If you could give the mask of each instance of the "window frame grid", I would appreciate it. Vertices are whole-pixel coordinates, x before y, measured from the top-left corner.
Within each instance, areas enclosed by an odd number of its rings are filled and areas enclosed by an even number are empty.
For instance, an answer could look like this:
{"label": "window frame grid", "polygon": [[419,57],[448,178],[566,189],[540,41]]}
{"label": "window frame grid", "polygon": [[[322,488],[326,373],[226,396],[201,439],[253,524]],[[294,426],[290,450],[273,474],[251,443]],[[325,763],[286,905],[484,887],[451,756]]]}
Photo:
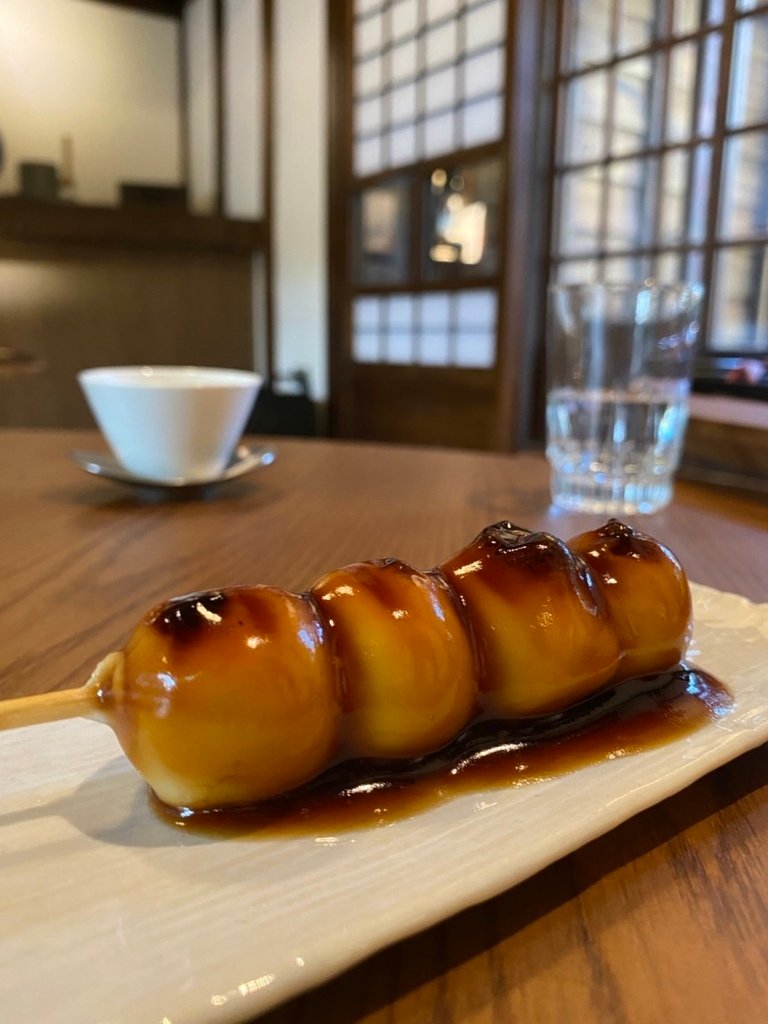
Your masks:
{"label": "window frame grid", "polygon": [[[678,254],[686,271],[691,254],[701,254],[703,279],[708,287],[702,318],[702,332],[706,345],[701,354],[710,360],[754,356],[754,351],[717,348],[710,337],[718,288],[717,273],[719,254],[748,246],[765,249],[764,261],[768,262],[768,230],[740,236],[722,237],[719,226],[726,171],[723,164],[728,140],[748,132],[768,131],[768,118],[730,127],[728,121],[728,104],[737,24],[768,15],[768,1],[747,10],[737,9],[736,0],[724,0],[721,19],[711,22],[705,21],[694,31],[674,35],[675,0],[667,0],[647,45],[618,53],[621,0],[612,0],[608,58],[574,68],[568,66],[573,24],[571,0],[556,0],[560,37],[553,73],[545,83],[555,109],[550,164],[552,199],[547,279],[553,280],[565,265],[590,262],[596,266],[597,280],[605,280],[606,263],[618,259],[650,259],[654,268],[665,254]],[[655,163],[653,228],[642,244],[617,250],[606,246],[610,169],[620,162],[643,160]],[[661,75],[656,68],[653,76],[656,81],[649,118],[653,144],[614,156],[610,146],[614,123],[617,69],[634,59],[646,56],[662,64]],[[570,162],[564,158],[566,94],[569,84],[586,75],[603,71],[608,77],[608,103],[605,116],[603,157]],[[563,191],[565,177],[593,169],[601,173],[601,204],[596,248],[567,254],[561,250]],[[697,61],[692,94],[692,121],[687,139],[666,140],[669,103],[671,53],[679,44],[691,41],[697,42]],[[659,240],[662,205],[662,157],[675,150],[688,154],[685,202],[685,241],[662,244]],[[707,39],[720,37],[715,113],[711,132],[700,132],[699,112],[704,84],[703,65],[707,58]],[[693,185],[697,162],[705,146],[709,147],[709,185],[702,237],[690,238],[694,212]]]}

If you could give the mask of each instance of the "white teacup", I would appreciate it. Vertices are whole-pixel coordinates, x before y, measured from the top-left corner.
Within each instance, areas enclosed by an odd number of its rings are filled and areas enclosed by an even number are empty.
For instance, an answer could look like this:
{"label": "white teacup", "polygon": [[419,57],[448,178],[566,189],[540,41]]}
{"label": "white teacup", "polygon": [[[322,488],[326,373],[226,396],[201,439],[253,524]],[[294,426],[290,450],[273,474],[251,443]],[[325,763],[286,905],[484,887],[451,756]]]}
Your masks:
{"label": "white teacup", "polygon": [[120,366],[85,369],[78,374],[78,380],[97,423],[116,457],[125,469],[139,477],[159,482],[202,482],[216,479],[226,468],[244,428],[262,382],[261,376],[253,372],[231,369],[185,366]]}

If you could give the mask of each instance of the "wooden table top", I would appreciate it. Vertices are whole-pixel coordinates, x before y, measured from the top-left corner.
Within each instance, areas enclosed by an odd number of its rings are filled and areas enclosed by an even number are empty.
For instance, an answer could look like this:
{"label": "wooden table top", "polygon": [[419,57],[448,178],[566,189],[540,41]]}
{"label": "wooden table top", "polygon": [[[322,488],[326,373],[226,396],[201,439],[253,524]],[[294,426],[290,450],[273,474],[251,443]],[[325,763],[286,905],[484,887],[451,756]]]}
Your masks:
{"label": "wooden table top", "polygon": [[[393,555],[427,568],[468,542],[484,525],[503,518],[566,536],[598,524],[598,517],[566,515],[549,509],[546,465],[539,454],[503,455],[278,438],[276,464],[228,484],[208,499],[151,501],[116,483],[90,478],[66,458],[72,448],[101,447],[94,433],[1,431],[0,472],[4,485],[0,514],[4,592],[0,620],[0,696],[9,697],[81,685],[101,655],[123,643],[135,622],[154,602],[191,590],[261,582],[300,590],[325,571],[352,561]],[[464,1024],[579,1022],[718,1024],[762,1020],[768,1003],[768,763],[762,747],[733,762],[502,895],[388,949],[326,985],[264,1016],[265,1024],[460,1022]],[[671,508],[634,522],[675,549],[693,580],[762,601],[768,600],[768,508],[757,498],[680,482]]]}

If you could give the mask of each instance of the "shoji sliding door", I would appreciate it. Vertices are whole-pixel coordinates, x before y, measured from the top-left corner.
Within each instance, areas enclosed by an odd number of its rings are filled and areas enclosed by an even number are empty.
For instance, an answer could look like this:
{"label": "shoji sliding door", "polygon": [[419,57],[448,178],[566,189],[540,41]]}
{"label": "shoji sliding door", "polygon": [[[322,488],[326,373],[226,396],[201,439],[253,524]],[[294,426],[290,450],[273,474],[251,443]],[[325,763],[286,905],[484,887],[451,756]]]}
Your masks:
{"label": "shoji sliding door", "polygon": [[[331,5],[332,109],[331,227],[330,234],[332,408],[334,431],[342,436],[486,448],[515,446],[519,435],[519,395],[526,365],[524,335],[525,314],[516,285],[531,273],[521,250],[512,251],[528,211],[534,160],[535,35],[527,35],[530,56],[520,64],[512,61],[513,50],[523,47],[522,24],[531,29],[533,4],[516,4],[511,0],[347,0]],[[522,73],[531,86],[529,115],[519,102]]]}

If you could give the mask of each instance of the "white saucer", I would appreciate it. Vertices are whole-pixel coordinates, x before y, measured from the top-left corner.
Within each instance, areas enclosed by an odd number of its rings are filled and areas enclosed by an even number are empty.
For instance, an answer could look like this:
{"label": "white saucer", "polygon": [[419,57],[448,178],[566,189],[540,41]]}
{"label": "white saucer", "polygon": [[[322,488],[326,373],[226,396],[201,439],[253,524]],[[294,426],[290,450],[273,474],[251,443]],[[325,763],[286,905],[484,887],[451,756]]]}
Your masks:
{"label": "white saucer", "polygon": [[161,481],[138,476],[125,469],[110,453],[75,450],[70,453],[70,457],[80,468],[93,475],[103,477],[136,487],[175,491],[204,489],[237,478],[259,467],[269,465],[275,460],[275,451],[260,445],[241,444],[236,449],[229,464],[222,474],[210,479],[195,481],[191,481],[184,478],[175,478]]}

